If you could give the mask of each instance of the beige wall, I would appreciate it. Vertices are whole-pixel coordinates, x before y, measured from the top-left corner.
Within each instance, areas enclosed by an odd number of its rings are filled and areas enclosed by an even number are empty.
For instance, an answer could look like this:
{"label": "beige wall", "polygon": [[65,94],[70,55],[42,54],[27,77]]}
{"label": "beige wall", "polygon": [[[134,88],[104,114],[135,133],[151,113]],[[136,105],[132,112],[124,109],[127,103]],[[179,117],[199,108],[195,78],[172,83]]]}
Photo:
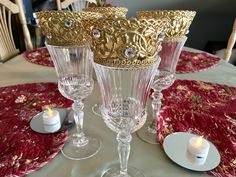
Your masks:
{"label": "beige wall", "polygon": [[194,20],[190,29],[189,37],[186,46],[192,47],[203,50],[207,41],[227,41],[232,28],[234,18],[236,18],[236,0],[107,0],[115,6],[126,6],[129,10],[128,16],[135,16],[135,12],[139,10],[156,9],[169,9],[192,10],[197,10],[197,15]]}

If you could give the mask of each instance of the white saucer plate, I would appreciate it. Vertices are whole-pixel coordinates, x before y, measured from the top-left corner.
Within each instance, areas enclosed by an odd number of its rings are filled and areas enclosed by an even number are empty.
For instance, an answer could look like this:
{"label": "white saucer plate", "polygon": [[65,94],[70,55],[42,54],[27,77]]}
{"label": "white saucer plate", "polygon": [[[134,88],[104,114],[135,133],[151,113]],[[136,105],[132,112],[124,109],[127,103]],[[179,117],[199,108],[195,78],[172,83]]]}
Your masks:
{"label": "white saucer plate", "polygon": [[211,170],[215,168],[220,164],[221,158],[219,153],[217,149],[212,143],[208,141],[210,145],[208,155],[203,164],[197,163],[193,161],[189,158],[189,154],[187,150],[187,145],[191,137],[196,136],[196,135],[190,133],[182,132],[177,132],[167,136],[164,140],[163,147],[166,154],[169,158],[177,164],[185,168],[195,171],[207,171]]}

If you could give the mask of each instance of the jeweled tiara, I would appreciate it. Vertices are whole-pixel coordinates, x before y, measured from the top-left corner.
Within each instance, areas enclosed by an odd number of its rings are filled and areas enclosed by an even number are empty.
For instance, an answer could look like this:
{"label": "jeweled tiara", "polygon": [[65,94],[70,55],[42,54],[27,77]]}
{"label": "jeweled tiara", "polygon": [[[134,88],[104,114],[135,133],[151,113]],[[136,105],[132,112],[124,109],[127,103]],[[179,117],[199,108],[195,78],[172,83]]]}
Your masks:
{"label": "jeweled tiara", "polygon": [[196,14],[196,12],[195,11],[181,10],[152,10],[150,11],[141,11],[137,12],[138,19],[139,18],[143,18],[147,19],[148,18],[161,19],[166,21],[166,25],[164,29],[165,36],[169,38],[174,37],[180,37],[184,36],[189,32],[189,28]]}

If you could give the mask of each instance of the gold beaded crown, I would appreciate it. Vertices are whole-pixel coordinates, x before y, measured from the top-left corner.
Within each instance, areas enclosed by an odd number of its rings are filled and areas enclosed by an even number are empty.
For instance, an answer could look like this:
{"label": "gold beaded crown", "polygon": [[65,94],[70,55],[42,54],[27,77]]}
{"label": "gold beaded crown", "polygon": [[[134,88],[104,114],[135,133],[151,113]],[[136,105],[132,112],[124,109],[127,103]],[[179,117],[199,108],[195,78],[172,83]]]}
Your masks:
{"label": "gold beaded crown", "polygon": [[139,18],[150,18],[161,19],[166,21],[164,31],[166,37],[169,38],[176,38],[185,36],[189,32],[189,28],[196,14],[196,12],[195,11],[181,10],[154,10],[152,11],[141,11],[137,12],[138,19]]}
{"label": "gold beaded crown", "polygon": [[83,11],[88,12],[96,12],[101,14],[105,17],[102,18],[108,18],[106,17],[112,16],[120,18],[125,18],[128,11],[128,9],[124,7],[90,7],[83,9]]}
{"label": "gold beaded crown", "polygon": [[68,45],[86,45],[88,42],[90,36],[86,35],[87,34],[83,32],[85,26],[89,27],[88,26],[88,21],[90,25],[91,24],[97,19],[102,17],[101,15],[97,13],[87,12],[74,12],[62,10],[58,11],[45,11],[37,12],[37,19],[39,20],[39,24],[42,30],[44,35],[46,36],[47,42],[48,44],[53,45],[63,46]]}
{"label": "gold beaded crown", "polygon": [[128,20],[124,18],[107,18],[105,19],[99,19],[94,25],[92,29],[88,29],[88,34],[90,34],[92,38],[91,46],[94,53],[94,62],[103,65],[112,67],[125,68],[136,68],[145,67],[153,64],[156,62],[158,53],[161,49],[161,43],[163,38],[161,25],[163,21],[150,19],[149,20],[132,18]]}

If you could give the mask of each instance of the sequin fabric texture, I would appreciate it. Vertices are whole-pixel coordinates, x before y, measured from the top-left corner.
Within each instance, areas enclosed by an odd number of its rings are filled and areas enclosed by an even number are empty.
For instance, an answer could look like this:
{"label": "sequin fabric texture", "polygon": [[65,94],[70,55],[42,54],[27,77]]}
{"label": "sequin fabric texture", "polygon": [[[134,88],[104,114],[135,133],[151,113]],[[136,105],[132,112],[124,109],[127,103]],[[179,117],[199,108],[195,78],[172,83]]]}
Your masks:
{"label": "sequin fabric texture", "polygon": [[202,53],[204,52],[199,53],[186,51],[182,51],[180,55],[178,63],[176,69],[176,73],[192,73],[196,72],[205,71],[216,66],[220,61],[220,58],[209,54],[207,53]]}
{"label": "sequin fabric texture", "polygon": [[29,50],[24,52],[23,55],[26,60],[32,63],[45,66],[54,67],[53,62],[47,49],[48,48],[39,48],[37,49]]}
{"label": "sequin fabric texture", "polygon": [[183,80],[176,80],[174,84],[169,88],[163,91],[163,106],[160,113],[158,129],[158,137],[161,144],[162,144],[165,137],[171,133],[176,132],[188,132],[200,135],[202,135],[216,146],[220,153],[221,157],[221,164],[215,169],[207,173],[219,177],[231,177],[236,176],[236,105],[236,88],[227,86],[199,81]]}
{"label": "sequin fabric texture", "polygon": [[71,106],[71,102],[63,97],[59,92],[55,83],[34,83],[30,84],[26,84],[4,87],[0,87],[0,160],[0,172],[1,176],[23,176],[41,168],[42,167],[59,153],[67,138],[68,130],[53,134],[42,134],[32,131],[29,126],[30,121],[32,117],[40,112],[48,106],[52,107],[67,107]]}

